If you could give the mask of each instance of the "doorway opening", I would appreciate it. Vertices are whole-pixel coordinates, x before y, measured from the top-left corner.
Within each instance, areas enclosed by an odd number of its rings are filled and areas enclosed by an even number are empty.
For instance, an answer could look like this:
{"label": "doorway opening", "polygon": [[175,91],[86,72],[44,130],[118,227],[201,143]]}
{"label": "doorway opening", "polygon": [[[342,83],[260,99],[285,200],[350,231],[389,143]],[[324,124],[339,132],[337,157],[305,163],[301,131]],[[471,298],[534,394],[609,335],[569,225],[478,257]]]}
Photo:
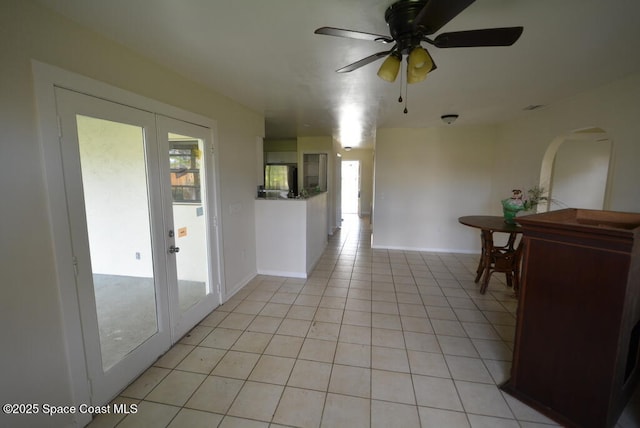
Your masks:
{"label": "doorway opening", "polygon": [[613,161],[613,145],[606,132],[598,127],[590,127],[572,131],[567,134],[556,137],[548,147],[543,159],[540,177],[540,187],[546,190],[550,201],[539,205],[538,212],[557,209],[549,205],[555,204],[562,208],[567,207],[602,210],[607,208],[609,204],[611,165]]}
{"label": "doorway opening", "polygon": [[341,208],[343,214],[353,214],[360,215],[360,210],[359,204],[360,198],[360,162],[356,160],[342,160],[341,175],[341,189],[342,199]]}

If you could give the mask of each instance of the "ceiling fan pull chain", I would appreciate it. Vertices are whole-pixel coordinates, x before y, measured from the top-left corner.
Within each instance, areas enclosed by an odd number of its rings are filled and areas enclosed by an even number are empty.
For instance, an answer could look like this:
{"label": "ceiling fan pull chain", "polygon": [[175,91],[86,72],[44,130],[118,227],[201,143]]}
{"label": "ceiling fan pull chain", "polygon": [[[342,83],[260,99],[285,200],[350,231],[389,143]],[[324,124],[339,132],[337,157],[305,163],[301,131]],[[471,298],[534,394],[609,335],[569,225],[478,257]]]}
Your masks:
{"label": "ceiling fan pull chain", "polygon": [[[408,101],[408,78],[404,85],[405,95],[404,99],[405,105],[405,109],[404,107],[403,113],[406,114],[408,113],[407,105]],[[404,82],[404,76],[403,74],[402,79]],[[407,73],[408,71],[408,64],[407,66]]]}
{"label": "ceiling fan pull chain", "polygon": [[408,112],[407,106],[408,100],[408,93],[407,89],[408,85],[405,85],[405,107],[403,111],[404,114],[407,114]]}
{"label": "ceiling fan pull chain", "polygon": [[401,77],[400,82],[400,94],[398,100],[399,103],[402,103],[403,100],[402,95],[403,84],[404,78],[404,74],[402,71],[403,65],[401,61],[400,68],[400,73],[399,73]]}

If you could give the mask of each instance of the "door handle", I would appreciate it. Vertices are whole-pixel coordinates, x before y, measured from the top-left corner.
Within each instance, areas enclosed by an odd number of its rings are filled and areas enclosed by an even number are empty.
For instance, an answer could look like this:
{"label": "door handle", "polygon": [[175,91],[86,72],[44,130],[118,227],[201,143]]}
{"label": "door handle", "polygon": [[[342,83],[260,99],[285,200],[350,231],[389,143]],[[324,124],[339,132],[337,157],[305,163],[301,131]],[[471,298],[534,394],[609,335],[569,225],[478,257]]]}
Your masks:
{"label": "door handle", "polygon": [[173,245],[171,245],[168,250],[170,254],[178,253],[180,250],[180,248]]}

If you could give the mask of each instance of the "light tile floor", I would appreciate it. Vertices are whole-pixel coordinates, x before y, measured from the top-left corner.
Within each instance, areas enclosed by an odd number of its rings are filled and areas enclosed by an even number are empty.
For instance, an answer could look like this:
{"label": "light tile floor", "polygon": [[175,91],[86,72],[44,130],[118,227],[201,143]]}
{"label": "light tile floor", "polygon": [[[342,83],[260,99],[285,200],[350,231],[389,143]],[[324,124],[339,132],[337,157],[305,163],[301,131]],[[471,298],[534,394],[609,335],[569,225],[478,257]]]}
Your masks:
{"label": "light tile floor", "polygon": [[[486,294],[480,295],[473,280],[479,256],[469,255],[371,249],[369,221],[351,217],[333,237],[314,271],[307,280],[258,276],[203,321],[118,396],[115,402],[139,404],[138,413],[129,416],[101,415],[92,422],[91,427],[328,427],[555,427],[554,422],[496,388],[508,378],[515,326],[516,301],[500,275],[495,275]],[[639,427],[638,399],[634,397],[618,422],[617,428]]]}

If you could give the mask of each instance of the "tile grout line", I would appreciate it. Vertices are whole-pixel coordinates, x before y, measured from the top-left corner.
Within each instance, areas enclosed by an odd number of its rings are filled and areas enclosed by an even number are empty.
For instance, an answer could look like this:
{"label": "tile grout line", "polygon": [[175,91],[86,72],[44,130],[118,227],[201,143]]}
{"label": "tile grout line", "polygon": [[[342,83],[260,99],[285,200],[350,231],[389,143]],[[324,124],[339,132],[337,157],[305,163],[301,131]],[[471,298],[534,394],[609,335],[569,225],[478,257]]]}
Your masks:
{"label": "tile grout line", "polygon": [[[406,333],[411,330],[406,330],[402,320],[402,313],[398,294],[407,292],[407,286],[400,277],[405,276],[411,276],[413,283],[410,287],[415,288],[416,294],[420,297],[421,305],[420,305],[424,310],[424,318],[430,325],[432,318],[427,309],[427,303],[424,299],[425,295],[422,291],[416,279],[421,265],[416,263],[407,256],[409,255],[406,251],[390,252],[385,249],[383,258],[386,260],[384,262],[379,259],[374,262],[375,256],[382,256],[381,251],[380,252],[366,246],[361,246],[360,234],[359,233],[355,243],[354,254],[346,253],[343,251],[347,250],[351,250],[350,243],[350,237],[340,238],[339,245],[339,251],[336,251],[336,246],[328,246],[327,249],[331,251],[330,257],[331,261],[326,260],[324,261],[330,263],[330,269],[325,269],[326,265],[320,270],[320,274],[314,278],[313,273],[309,276],[314,280],[312,287],[320,287],[320,283],[323,291],[319,296],[320,300],[313,306],[314,312],[310,322],[311,323],[304,337],[302,337],[303,342],[297,352],[295,357],[285,357],[294,359],[294,365],[288,375],[284,385],[274,384],[282,387],[282,392],[274,409],[270,422],[274,424],[273,419],[283,397],[286,389],[293,373],[293,370],[297,361],[301,361],[300,356],[304,345],[304,341],[309,338],[309,334],[313,323],[318,314],[318,310],[322,308],[331,310],[333,307],[332,299],[328,299],[323,303],[325,297],[330,298],[339,297],[344,299],[342,306],[342,313],[339,322],[335,324],[339,325],[337,333],[336,343],[331,364],[331,369],[329,374],[329,378],[325,393],[325,400],[322,407],[321,422],[324,417],[327,403],[327,399],[329,395],[329,389],[334,371],[338,349],[341,334],[345,325],[345,318],[350,292],[353,290],[364,290],[361,288],[352,286],[352,281],[354,281],[357,266],[360,258],[360,254],[365,255],[367,259],[371,261],[369,271],[366,275],[369,277],[367,290],[370,298],[366,299],[369,303],[368,319],[369,317],[369,343],[370,341],[369,364],[369,421],[371,424],[373,413],[373,400],[374,402],[372,370],[373,372],[373,344],[374,340],[373,335],[373,324],[374,310],[373,306],[374,302],[387,302],[384,300],[374,300],[374,265],[378,263],[388,264],[390,266],[390,270],[389,274],[391,277],[395,307],[400,324],[400,331],[402,335],[402,342],[404,346],[404,350],[409,366],[409,375],[411,378],[415,403],[414,407],[417,409],[420,407],[417,402],[417,397],[415,392],[414,375],[411,365],[408,359],[408,353]],[[284,280],[273,293],[268,300],[264,301],[263,305],[257,313],[248,314],[244,314],[241,312],[235,312],[236,308],[243,303],[248,302],[257,302],[253,300],[248,300],[253,292],[259,289],[259,283],[253,284],[240,297],[239,292],[237,295],[240,300],[239,302],[234,302],[236,306],[227,306],[228,311],[220,311],[222,312],[226,312],[226,315],[218,321],[215,326],[206,325],[206,327],[211,328],[211,331],[198,340],[190,351],[186,354],[178,361],[176,362],[166,375],[162,377],[150,391],[146,393],[144,397],[146,397],[172,372],[185,372],[205,374],[205,377],[186,400],[185,405],[193,396],[206,380],[209,376],[213,376],[213,373],[216,368],[237,343],[245,333],[250,332],[252,323],[256,321],[257,317],[261,316],[260,314],[271,301],[271,300],[279,290],[281,290],[286,283]],[[219,325],[233,313],[235,313],[252,316],[251,320],[244,327],[239,335],[228,348],[224,350],[224,353],[215,365],[211,369],[208,374],[200,372],[192,372],[188,370],[183,370],[177,368],[190,354],[200,347],[206,347],[201,345],[208,335],[214,332],[217,328],[225,328]],[[487,358],[482,357],[477,344],[469,334],[462,324],[464,322],[486,325],[490,325],[492,330],[497,334],[497,339],[485,338],[487,339],[477,338],[479,340],[489,340],[508,345],[508,341],[496,327],[503,324],[498,324],[499,321],[493,322],[487,316],[488,309],[482,309],[477,301],[469,293],[469,288],[462,284],[456,275],[452,270],[452,266],[450,262],[437,255],[436,255],[440,260],[440,265],[447,270],[448,274],[459,284],[461,290],[465,291],[469,299],[473,302],[475,309],[481,313],[484,320],[489,321],[486,323],[478,323],[474,321],[462,321],[460,317],[460,313],[456,313],[455,308],[453,308],[449,302],[449,306],[448,306],[456,320],[462,327],[465,334],[464,338],[471,342],[471,344],[478,356],[476,359],[480,359],[483,367],[490,375],[495,385],[495,379],[493,374],[489,369],[486,363]],[[242,386],[227,409],[223,417],[232,416],[227,414],[228,412],[236,401],[240,392],[251,376],[256,371],[259,361],[266,355],[270,355],[265,353],[274,338],[277,334],[278,330],[284,321],[291,312],[295,305],[295,299],[293,303],[288,303],[288,308],[286,313],[282,315],[278,315],[280,322],[274,332],[255,331],[251,331],[252,332],[271,335],[268,343],[263,348],[260,353],[257,353],[258,359],[250,371],[242,381]],[[351,261],[349,283],[347,287],[337,286],[331,284],[332,279],[339,279],[337,277],[333,278],[333,274],[338,271],[335,269],[340,265],[340,261],[345,259],[342,255],[347,256],[346,259]],[[429,287],[437,286],[444,298],[448,301],[448,297],[453,297],[450,295],[444,295],[443,288],[438,282],[439,278],[433,277],[433,272],[429,266],[429,261],[425,259],[425,256],[423,252],[416,252],[421,257],[425,267],[431,274],[434,280],[434,284],[430,285]],[[441,355],[442,355],[449,374],[449,378],[456,386],[456,391],[458,398],[464,409],[465,408],[453,376],[449,367],[449,362],[444,357],[446,354],[441,350]],[[513,315],[512,314],[511,310],[504,304],[505,300],[496,298],[491,292],[494,303],[495,301],[503,308],[502,312]],[[394,276],[392,267],[394,263],[398,259],[398,255],[401,255],[404,262],[398,269],[399,274]],[[331,292],[338,293],[338,290],[328,290],[329,287],[336,288],[346,288],[346,295],[342,296],[341,294],[326,294]],[[312,296],[316,294],[309,294],[302,292],[307,282],[305,284],[297,289],[296,295],[296,299],[302,295]],[[432,334],[441,349],[439,335],[436,333],[435,329],[431,326]],[[507,420],[517,420],[508,402],[507,404],[513,416],[513,419],[504,418]],[[358,397],[358,395],[344,394],[335,392],[336,394],[350,396]],[[470,422],[469,413],[465,410],[464,412],[468,421]],[[406,317],[413,316],[410,312],[404,316]],[[358,368],[350,363],[346,366]],[[362,295],[357,295],[358,300],[362,299]],[[357,271],[358,275],[362,276],[362,271]],[[271,384],[270,382],[255,381],[262,383]],[[179,412],[173,416],[172,421],[179,413]],[[179,408],[189,408],[183,405]],[[352,311],[360,312],[362,311],[356,310],[351,309]],[[293,320],[300,320],[297,318],[290,318]],[[296,305],[298,306],[309,307],[305,305]],[[385,305],[379,305],[382,309]],[[419,334],[427,334],[425,333],[415,332]],[[160,403],[166,405],[173,406],[165,403]],[[333,320],[328,322],[333,324]],[[382,326],[378,328],[387,328]],[[343,342],[347,344],[352,342]],[[498,362],[503,360],[494,360]],[[394,401],[390,401],[390,403],[395,403]],[[266,316],[274,316],[272,315],[263,315]],[[483,383],[481,382],[472,382],[475,383]],[[309,289],[306,291],[314,291]],[[385,314],[385,312],[381,312],[381,314]],[[327,319],[335,319],[330,317]],[[385,347],[388,345],[380,345]],[[395,349],[395,345],[391,347]],[[421,315],[419,318],[423,318]],[[255,352],[249,352],[255,354]],[[391,372],[396,373],[393,370]],[[145,401],[143,397],[142,401]],[[449,336],[445,334],[444,336]],[[161,368],[163,367],[155,366]],[[300,336],[292,336],[296,337]],[[454,337],[458,336],[450,336]],[[237,351],[241,352],[245,351]]]}

